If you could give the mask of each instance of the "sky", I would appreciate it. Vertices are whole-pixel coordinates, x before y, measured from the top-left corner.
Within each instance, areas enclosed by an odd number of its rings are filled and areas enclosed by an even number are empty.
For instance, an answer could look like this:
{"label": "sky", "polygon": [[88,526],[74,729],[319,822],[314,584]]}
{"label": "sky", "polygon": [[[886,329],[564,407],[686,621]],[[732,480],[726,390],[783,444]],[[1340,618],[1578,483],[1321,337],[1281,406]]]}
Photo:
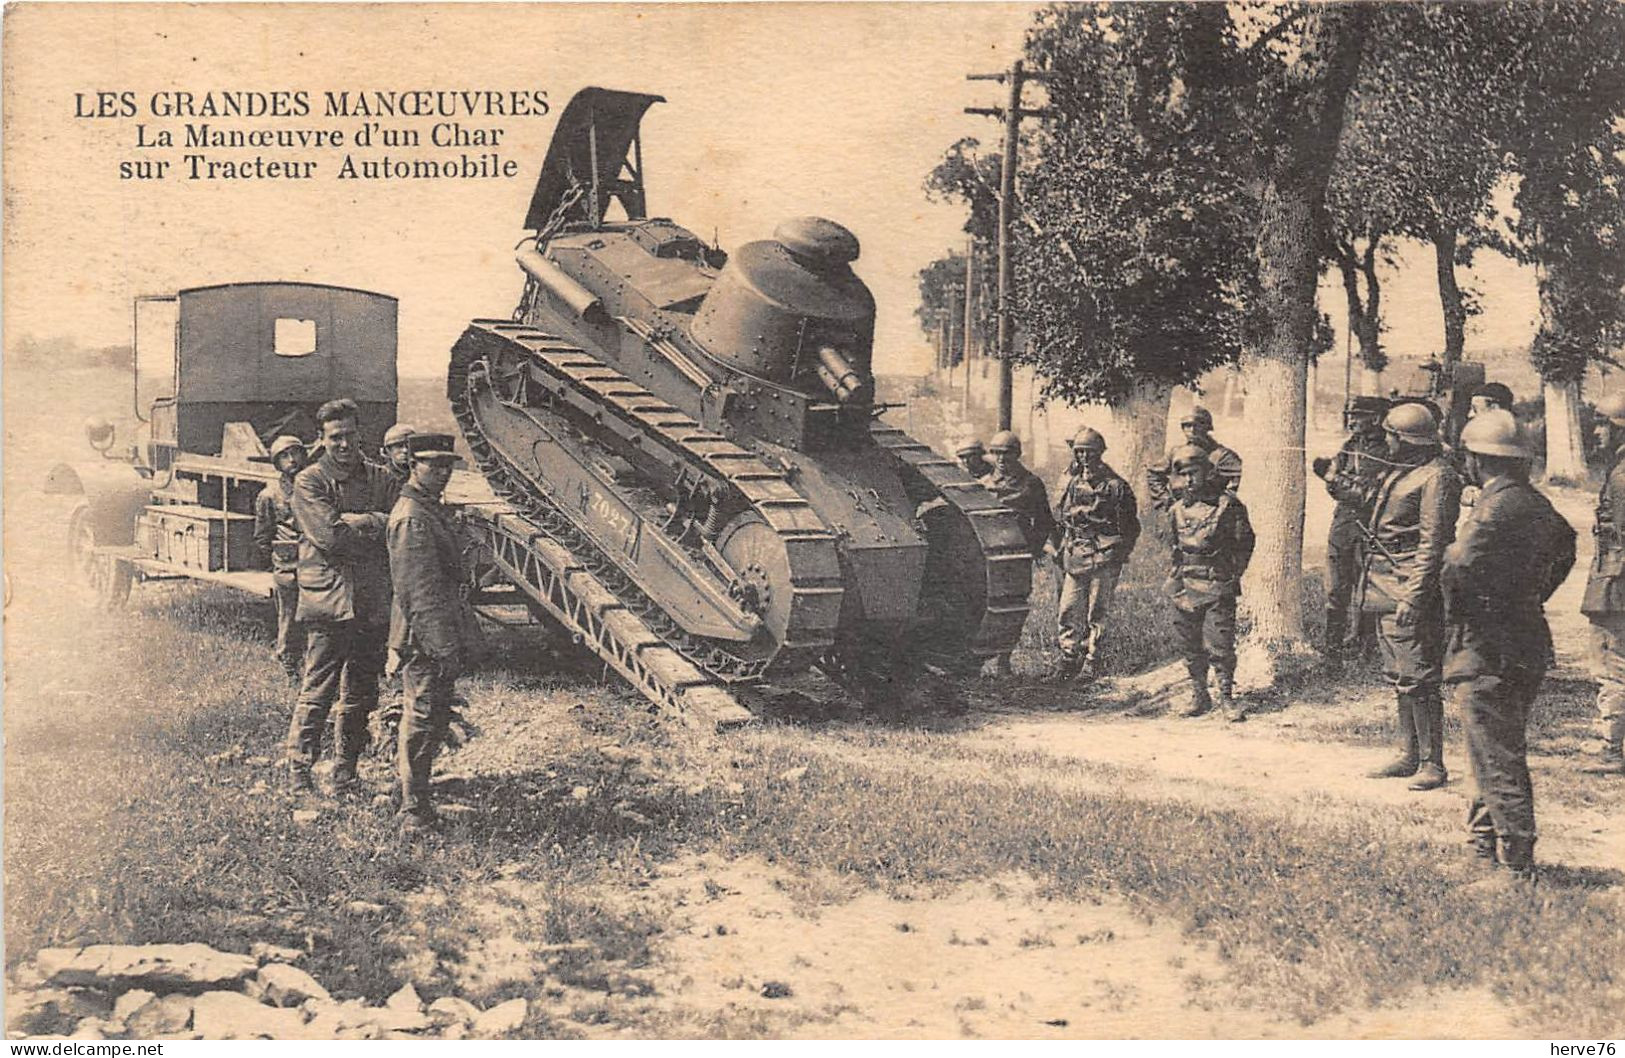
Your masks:
{"label": "sky", "polygon": [[[784,4],[736,5],[72,5],[8,7],[5,18],[5,338],[70,336],[91,347],[128,342],[131,297],[221,282],[274,279],[317,281],[382,291],[400,298],[402,374],[436,375],[467,319],[511,313],[522,283],[511,255],[556,117],[575,90],[589,84],[663,94],[642,125],[649,208],[728,248],[769,235],[781,219],[804,214],[826,215],[853,229],[863,248],[856,268],[877,296],[876,369],[890,374],[925,370],[931,356],[914,317],[919,269],[963,242],[961,208],[925,200],[921,182],[949,144],[968,134],[995,145],[999,125],[962,109],[1000,103],[1000,85],[966,81],[965,73],[1004,69],[1016,56],[1035,7],[1027,4]],[[324,174],[310,181],[119,180],[118,161],[154,155],[135,148],[136,122],[180,132],[179,121],[76,118],[76,94],[129,90],[144,109],[153,92],[223,90],[324,92],[433,89],[545,91],[553,112],[542,118],[470,119],[469,127],[503,127],[502,155],[519,163],[512,180],[362,183],[333,180],[340,154],[321,155]],[[1418,357],[1438,348],[1441,324],[1429,253],[1404,247],[1384,289],[1390,353]],[[1488,254],[1464,277],[1487,306],[1469,340],[1477,348],[1525,343],[1533,332],[1536,301],[1528,271]],[[355,128],[360,122],[317,115],[297,119],[233,123],[240,127]],[[1340,329],[1343,315],[1340,289],[1328,280],[1321,302]]]}
{"label": "sky", "polygon": [[[522,282],[511,255],[555,119],[576,89],[589,84],[663,94],[643,123],[648,208],[728,247],[768,235],[783,218],[806,214],[827,215],[854,230],[863,248],[857,267],[878,301],[877,352],[882,371],[918,366],[925,340],[914,321],[916,271],[960,242],[961,211],[924,200],[921,181],[948,145],[966,134],[997,142],[997,123],[961,111],[998,102],[998,85],[965,81],[966,72],[1002,69],[1016,56],[1033,7],[1025,5],[468,6],[72,6],[6,10],[6,338],[72,336],[89,346],[127,342],[130,298],[211,283],[259,279],[299,279],[378,290],[400,298],[402,374],[436,374],[467,319],[511,312]],[[118,160],[152,155],[135,149],[136,123],[179,128],[149,116],[101,121],[75,118],[75,93],[132,90],[144,111],[153,91],[515,89],[545,91],[553,112],[544,118],[468,122],[506,128],[501,153],[519,162],[520,176],[508,181],[363,184],[333,180],[232,182],[119,180]],[[301,119],[239,123],[251,127],[354,127],[316,114]]]}

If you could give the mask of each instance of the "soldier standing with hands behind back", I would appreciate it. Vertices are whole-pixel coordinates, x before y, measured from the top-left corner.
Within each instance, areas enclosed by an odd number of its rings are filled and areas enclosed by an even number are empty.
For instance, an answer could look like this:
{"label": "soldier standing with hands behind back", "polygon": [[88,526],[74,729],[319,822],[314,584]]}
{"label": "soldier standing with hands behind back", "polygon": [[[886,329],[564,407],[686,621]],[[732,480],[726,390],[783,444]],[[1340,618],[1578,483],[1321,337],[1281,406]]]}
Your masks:
{"label": "soldier standing with hands behind back", "polygon": [[1469,825],[1478,855],[1527,879],[1532,877],[1535,824],[1532,786],[1527,761],[1526,729],[1530,709],[1550,658],[1553,641],[1541,607],[1567,576],[1575,560],[1575,532],[1528,480],[1530,456],[1511,413],[1494,410],[1475,416],[1461,432],[1467,476],[1482,490],[1456,541],[1445,551],[1442,572],[1447,633],[1443,678],[1464,720],[1476,791],[1469,810]]}
{"label": "soldier standing with hands behind back", "polygon": [[299,593],[297,579],[299,532],[291,507],[295,476],[306,464],[306,452],[303,443],[296,437],[284,435],[274,439],[267,456],[250,458],[270,462],[279,472],[279,480],[267,484],[256,497],[254,539],[264,567],[273,573],[273,599],[277,623],[275,655],[291,679],[299,679],[304,653],[304,632],[297,619]]}
{"label": "soldier standing with hands behind back", "polygon": [[1102,460],[1107,443],[1099,432],[1084,426],[1072,439],[1073,462],[1059,492],[1055,508],[1057,560],[1064,574],[1058,613],[1058,643],[1062,656],[1057,675],[1063,679],[1078,675],[1087,682],[1097,678],[1100,644],[1105,632],[1108,612],[1122,570],[1136,544],[1141,528],[1134,494],[1125,480]]}
{"label": "soldier standing with hands behind back", "polygon": [[1172,452],[1170,523],[1174,539],[1173,568],[1167,586],[1176,609],[1175,620],[1193,690],[1193,704],[1181,715],[1197,717],[1214,708],[1208,689],[1209,670],[1216,675],[1221,703],[1230,722],[1245,721],[1245,707],[1234,700],[1235,620],[1241,579],[1250,563],[1255,541],[1246,508],[1218,476],[1206,450],[1187,445]]}
{"label": "soldier standing with hands behind back", "polygon": [[460,592],[465,580],[460,539],[442,497],[457,460],[450,435],[420,432],[407,440],[412,470],[388,521],[388,553],[395,588],[388,645],[400,655],[405,705],[398,736],[398,766],[403,824],[409,831],[430,828],[437,822],[430,786],[433,762],[451,722],[455,679],[478,649],[478,627]]}
{"label": "soldier standing with hands behind back", "polygon": [[1358,396],[1351,398],[1343,416],[1349,435],[1334,458],[1317,458],[1313,464],[1314,473],[1325,481],[1327,489],[1336,502],[1327,541],[1327,597],[1325,611],[1324,654],[1335,663],[1343,659],[1349,644],[1349,610],[1360,574],[1360,557],[1364,550],[1362,528],[1377,487],[1389,466],[1381,421],[1389,402],[1381,397]]}

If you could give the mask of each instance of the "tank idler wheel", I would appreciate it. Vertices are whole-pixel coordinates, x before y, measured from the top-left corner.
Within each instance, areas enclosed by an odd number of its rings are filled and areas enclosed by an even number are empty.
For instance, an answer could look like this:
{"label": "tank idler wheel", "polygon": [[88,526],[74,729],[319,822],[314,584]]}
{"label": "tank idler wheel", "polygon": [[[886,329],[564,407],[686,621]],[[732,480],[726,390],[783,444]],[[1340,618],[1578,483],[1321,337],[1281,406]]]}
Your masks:
{"label": "tank idler wheel", "polygon": [[80,503],[70,517],[67,544],[68,559],[73,582],[97,608],[110,610],[119,608],[128,601],[134,573],[128,563],[97,553],[98,544],[88,504]]}

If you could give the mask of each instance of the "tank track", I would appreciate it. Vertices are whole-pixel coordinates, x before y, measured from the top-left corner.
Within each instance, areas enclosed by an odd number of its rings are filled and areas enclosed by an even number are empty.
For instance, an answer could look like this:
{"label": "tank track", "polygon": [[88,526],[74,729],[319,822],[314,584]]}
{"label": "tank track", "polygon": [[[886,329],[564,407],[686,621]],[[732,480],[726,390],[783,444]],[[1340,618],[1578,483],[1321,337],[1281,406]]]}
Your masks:
{"label": "tank track", "polygon": [[[932,490],[965,517],[984,556],[983,570],[985,590],[983,610],[964,649],[985,657],[1008,652],[1016,645],[1029,612],[1033,557],[1016,513],[1003,505],[959,466],[895,427],[877,423],[871,427],[871,435],[877,444],[923,478]],[[951,644],[935,644],[938,653],[952,652]]]}
{"label": "tank track", "polygon": [[[754,454],[713,432],[570,342],[529,325],[503,320],[474,320],[453,348],[448,375],[448,400],[477,464],[494,491],[580,560],[584,566],[667,643],[706,672],[725,682],[757,682],[769,671],[793,671],[816,662],[833,643],[844,589],[835,538],[782,473],[772,470]],[[521,353],[560,384],[587,396],[601,411],[637,425],[644,435],[727,481],[781,538],[792,568],[791,624],[776,654],[767,659],[740,656],[725,643],[689,635],[551,501],[508,464],[486,438],[470,404],[471,367],[492,343],[502,343]]]}

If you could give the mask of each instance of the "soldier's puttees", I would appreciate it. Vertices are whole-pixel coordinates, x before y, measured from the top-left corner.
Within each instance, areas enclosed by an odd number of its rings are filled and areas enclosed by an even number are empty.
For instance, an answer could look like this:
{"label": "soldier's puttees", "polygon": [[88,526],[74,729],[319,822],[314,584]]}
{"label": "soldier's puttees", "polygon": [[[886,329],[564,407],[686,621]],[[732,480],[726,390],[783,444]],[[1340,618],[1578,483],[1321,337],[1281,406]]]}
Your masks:
{"label": "soldier's puttees", "polygon": [[1444,555],[1442,582],[1447,618],[1443,679],[1465,724],[1475,790],[1469,810],[1469,827],[1478,856],[1523,878],[1532,880],[1535,825],[1533,792],[1527,760],[1526,730],[1529,713],[1553,649],[1542,606],[1570,572],[1575,560],[1575,532],[1528,480],[1530,456],[1511,413],[1494,409],[1475,416],[1461,432],[1468,478],[1481,488],[1479,499]]}
{"label": "soldier's puttees", "polygon": [[1053,513],[1055,556],[1064,577],[1059,601],[1057,638],[1061,656],[1056,675],[1064,680],[1075,676],[1086,682],[1093,681],[1100,673],[1100,646],[1106,630],[1112,599],[1124,565],[1136,545],[1141,530],[1135,495],[1126,481],[1102,459],[1107,446],[1102,434],[1085,426],[1070,441],[1073,459],[1059,489]]}
{"label": "soldier's puttees", "polygon": [[298,437],[285,435],[275,438],[266,457],[250,457],[252,461],[268,461],[278,470],[279,478],[261,489],[255,499],[254,541],[262,568],[272,571],[273,585],[272,595],[276,622],[275,656],[291,680],[297,680],[302,670],[305,641],[303,626],[298,622],[298,599],[297,569],[300,534],[293,514],[292,501],[295,476],[306,464],[308,452]]}
{"label": "soldier's puttees", "polygon": [[1234,698],[1236,604],[1242,579],[1252,556],[1255,540],[1245,506],[1220,477],[1206,449],[1191,445],[1177,448],[1170,457],[1172,501],[1168,511],[1173,539],[1172,569],[1167,586],[1175,608],[1175,621],[1186,666],[1193,688],[1192,703],[1182,716],[1197,717],[1214,708],[1208,685],[1209,670],[1213,671],[1225,717],[1235,723],[1246,718],[1245,704]]}
{"label": "soldier's puttees", "polygon": [[394,591],[388,646],[400,656],[405,705],[398,736],[398,768],[403,828],[410,831],[432,828],[438,820],[429,789],[433,763],[451,722],[455,679],[478,649],[474,617],[459,593],[466,579],[461,556],[461,537],[441,498],[458,458],[453,451],[453,439],[447,434],[419,433],[407,439],[411,462],[410,475],[390,515],[387,532],[389,562]]}
{"label": "soldier's puttees", "polygon": [[1598,496],[1594,523],[1595,555],[1585,588],[1581,608],[1591,625],[1592,668],[1598,683],[1597,701],[1599,733],[1602,743],[1599,758],[1580,769],[1590,775],[1625,776],[1625,753],[1621,747],[1625,734],[1625,394],[1612,394],[1597,403],[1597,443],[1607,460],[1604,481]]}
{"label": "soldier's puttees", "polygon": [[1443,717],[1440,679],[1443,629],[1443,602],[1439,578],[1445,549],[1453,539],[1459,511],[1461,481],[1442,452],[1434,414],[1420,403],[1401,403],[1386,413],[1384,427],[1391,466],[1380,483],[1367,527],[1367,549],[1360,591],[1360,613],[1377,615],[1377,632],[1384,674],[1395,690],[1399,751],[1394,761],[1370,774],[1375,778],[1412,778],[1410,789],[1422,791],[1443,787],[1449,778],[1443,760]]}
{"label": "soldier's puttees", "polygon": [[1377,489],[1388,466],[1382,419],[1390,403],[1383,397],[1357,396],[1350,399],[1344,411],[1344,425],[1349,435],[1334,457],[1319,457],[1312,462],[1315,474],[1324,480],[1328,492],[1336,502],[1327,541],[1327,596],[1325,608],[1324,654],[1331,663],[1338,664],[1347,658],[1352,641],[1360,637],[1361,623],[1356,615],[1351,627],[1349,611],[1360,574],[1364,546],[1363,529]]}
{"label": "soldier's puttees", "polygon": [[[1004,506],[1015,512],[1035,564],[1042,557],[1045,546],[1052,534],[1053,523],[1046,487],[1038,476],[1021,463],[1022,448],[1020,440],[1011,430],[1001,430],[990,439],[988,450],[992,457],[993,469],[982,482]],[[1010,652],[1004,651],[995,656],[995,672],[1002,677],[1010,674]]]}
{"label": "soldier's puttees", "polygon": [[300,792],[313,790],[312,774],[330,711],[334,714],[336,760],[333,787],[342,792],[356,786],[358,761],[366,740],[368,717],[377,704],[378,685],[385,658],[391,591],[384,532],[395,485],[388,472],[362,458],[358,405],[343,398],[323,405],[317,413],[324,453],[296,476],[292,505],[301,536],[298,565],[299,619],[307,626],[307,655],[299,697],[290,728],[288,750],[291,787]]}
{"label": "soldier's puttees", "polygon": [[[1233,494],[1239,489],[1244,465],[1239,454],[1219,442],[1212,436],[1213,418],[1209,410],[1201,406],[1195,406],[1181,418],[1180,423],[1185,439],[1183,446],[1197,447],[1206,453],[1218,479],[1227,490]],[[1147,469],[1148,498],[1159,512],[1168,510],[1174,499],[1170,486],[1173,455],[1172,450],[1162,462]]]}

